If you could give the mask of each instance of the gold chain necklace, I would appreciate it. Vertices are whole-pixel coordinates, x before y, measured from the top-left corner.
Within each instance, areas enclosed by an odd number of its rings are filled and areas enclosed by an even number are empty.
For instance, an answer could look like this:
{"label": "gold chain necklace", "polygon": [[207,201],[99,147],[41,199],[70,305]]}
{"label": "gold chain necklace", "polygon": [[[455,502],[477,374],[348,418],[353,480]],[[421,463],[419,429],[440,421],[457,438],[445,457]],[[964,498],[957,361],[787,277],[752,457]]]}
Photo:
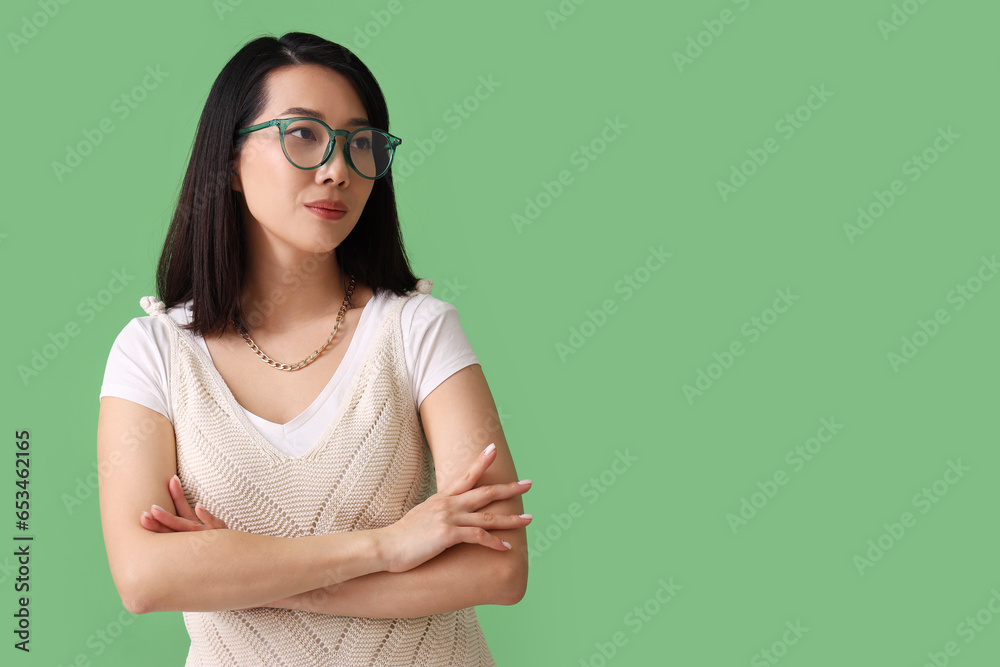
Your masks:
{"label": "gold chain necklace", "polygon": [[246,331],[233,318],[232,322],[236,330],[243,338],[251,348],[265,363],[279,370],[290,371],[298,370],[312,363],[333,340],[341,325],[356,284],[355,277],[351,274],[351,281],[346,293],[345,299],[339,311],[336,326],[325,343],[305,359],[293,365],[277,362],[264,353],[250,337]]}

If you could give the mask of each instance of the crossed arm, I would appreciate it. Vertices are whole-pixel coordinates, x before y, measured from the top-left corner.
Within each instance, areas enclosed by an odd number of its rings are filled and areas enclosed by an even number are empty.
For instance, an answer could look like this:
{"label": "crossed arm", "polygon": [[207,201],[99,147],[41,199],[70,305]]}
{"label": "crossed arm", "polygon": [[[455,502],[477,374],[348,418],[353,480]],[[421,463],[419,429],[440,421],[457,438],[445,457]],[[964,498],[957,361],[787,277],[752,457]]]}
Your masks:
{"label": "crossed arm", "polygon": [[[513,546],[508,552],[487,549],[478,544],[459,544],[417,567],[402,573],[376,572],[306,593],[275,601],[266,605],[330,614],[371,617],[413,617],[445,612],[480,604],[514,604],[522,599],[527,586],[528,554],[525,527],[490,532]],[[518,478],[498,417],[498,412],[480,365],[474,364],[455,373],[428,395],[420,405],[421,420],[435,462],[438,488],[446,488],[491,441],[497,449],[496,459],[480,480],[480,484],[515,482]],[[480,511],[498,514],[519,515],[524,511],[520,495],[492,503]]]}
{"label": "crossed arm", "polygon": [[[98,460],[109,473],[101,482],[101,512],[112,573],[126,607],[137,613],[172,610],[201,611],[269,606],[348,616],[383,617],[423,616],[481,604],[515,604],[524,595],[527,577],[527,548],[524,527],[531,518],[521,520],[518,527],[488,528],[489,533],[445,549],[422,564],[403,571],[392,571],[393,555],[376,530],[289,539],[231,531],[200,508],[195,516],[179,491],[179,482],[168,482],[176,469],[172,427],[162,415],[122,399],[104,398],[98,430]],[[451,376],[422,401],[420,415],[435,463],[439,491],[457,485],[489,442],[496,444],[495,458],[474,486],[516,485],[517,476],[481,366],[471,365]],[[485,525],[512,525],[505,517],[522,513],[520,492],[512,492],[482,507]],[[151,422],[155,447],[129,445],[128,431]],[[142,519],[139,512],[154,505],[162,506]],[[498,545],[500,539],[512,545],[509,551]],[[181,588],[170,584],[179,579],[188,583]],[[163,444],[169,428],[169,447]]]}

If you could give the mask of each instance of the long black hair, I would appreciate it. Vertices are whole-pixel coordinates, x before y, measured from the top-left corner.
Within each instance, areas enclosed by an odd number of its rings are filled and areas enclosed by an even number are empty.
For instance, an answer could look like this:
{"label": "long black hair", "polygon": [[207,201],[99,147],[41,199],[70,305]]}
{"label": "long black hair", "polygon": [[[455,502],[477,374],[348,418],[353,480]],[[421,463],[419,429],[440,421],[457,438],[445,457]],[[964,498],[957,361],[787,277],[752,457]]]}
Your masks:
{"label": "long black hair", "polygon": [[[248,135],[236,136],[237,129],[248,126],[265,107],[266,77],[275,68],[304,64],[320,64],[347,76],[358,92],[372,126],[389,132],[388,110],[382,91],[369,69],[349,49],[312,34],[295,32],[276,38],[268,35],[245,44],[222,69],[210,91],[200,119],[187,169],[157,268],[156,285],[159,298],[167,308],[193,299],[193,318],[186,328],[202,335],[224,332],[231,318],[246,322],[239,299],[247,261],[243,240],[243,226],[236,193],[231,187],[231,169]],[[376,181],[355,228],[334,251],[339,266],[377,294],[385,289],[401,295],[415,287],[417,280],[410,267],[402,242],[391,171]]]}

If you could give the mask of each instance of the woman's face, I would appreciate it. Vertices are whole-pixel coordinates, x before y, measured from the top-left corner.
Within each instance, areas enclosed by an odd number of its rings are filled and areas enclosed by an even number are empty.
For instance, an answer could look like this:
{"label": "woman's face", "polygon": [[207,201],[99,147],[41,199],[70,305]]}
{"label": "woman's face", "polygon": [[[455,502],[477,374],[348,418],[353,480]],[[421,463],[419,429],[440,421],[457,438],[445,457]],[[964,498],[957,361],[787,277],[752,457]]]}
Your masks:
{"label": "woman's face", "polygon": [[[279,255],[329,252],[338,246],[354,228],[371,193],[373,181],[359,176],[344,160],[343,149],[346,137],[338,136],[333,154],[325,164],[314,170],[302,170],[288,162],[281,148],[279,127],[273,126],[250,133],[233,167],[232,188],[243,193],[241,205],[247,232],[256,248],[262,243]],[[350,82],[344,75],[320,65],[306,64],[275,69],[268,76],[266,84],[267,102],[263,112],[250,124],[256,124],[278,118],[305,116],[318,118],[334,129],[352,130],[362,126],[370,126],[362,101]],[[329,200],[341,202],[348,212],[339,219],[333,219],[307,204]]]}

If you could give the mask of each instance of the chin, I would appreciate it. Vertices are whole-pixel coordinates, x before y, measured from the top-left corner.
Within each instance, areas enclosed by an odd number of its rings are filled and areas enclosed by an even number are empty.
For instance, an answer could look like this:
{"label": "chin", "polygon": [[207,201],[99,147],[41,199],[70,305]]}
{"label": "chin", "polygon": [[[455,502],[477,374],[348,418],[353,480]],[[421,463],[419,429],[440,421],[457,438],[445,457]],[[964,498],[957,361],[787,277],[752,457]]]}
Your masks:
{"label": "chin", "polygon": [[310,243],[306,243],[302,249],[307,252],[319,254],[329,253],[335,250],[343,241],[346,236],[340,233],[336,234],[326,234],[319,232]]}

